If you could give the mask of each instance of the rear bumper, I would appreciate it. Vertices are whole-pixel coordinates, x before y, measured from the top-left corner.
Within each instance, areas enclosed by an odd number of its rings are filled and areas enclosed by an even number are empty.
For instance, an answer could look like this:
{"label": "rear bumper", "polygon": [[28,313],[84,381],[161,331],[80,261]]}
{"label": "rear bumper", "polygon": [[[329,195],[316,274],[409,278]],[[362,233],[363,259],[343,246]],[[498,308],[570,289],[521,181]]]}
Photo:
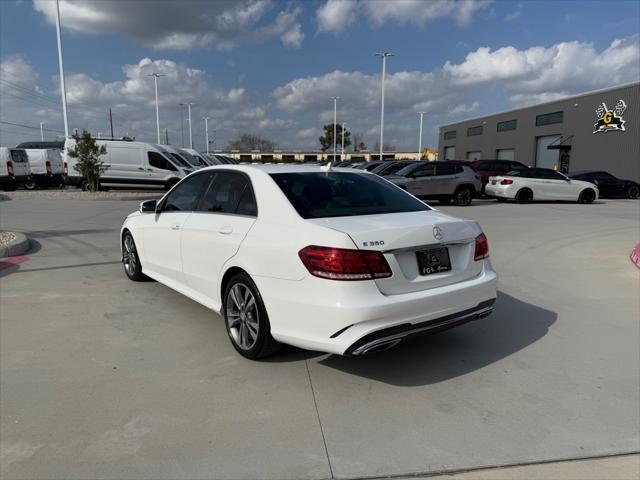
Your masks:
{"label": "rear bumper", "polygon": [[479,275],[468,280],[423,291],[389,295],[382,294],[373,281],[353,282],[336,282],[309,276],[299,281],[289,281],[260,277],[253,277],[262,295],[270,319],[272,335],[276,340],[302,348],[338,354],[353,354],[360,346],[387,336],[390,328],[399,328],[394,332],[404,337],[430,330],[435,331],[454,326],[490,313],[491,309],[486,302],[493,302],[496,297],[497,276],[488,259],[483,261],[483,267]]}
{"label": "rear bumper", "polygon": [[493,185],[489,183],[485,187],[485,194],[492,197],[511,198],[515,197],[515,190],[512,185],[507,186]]}

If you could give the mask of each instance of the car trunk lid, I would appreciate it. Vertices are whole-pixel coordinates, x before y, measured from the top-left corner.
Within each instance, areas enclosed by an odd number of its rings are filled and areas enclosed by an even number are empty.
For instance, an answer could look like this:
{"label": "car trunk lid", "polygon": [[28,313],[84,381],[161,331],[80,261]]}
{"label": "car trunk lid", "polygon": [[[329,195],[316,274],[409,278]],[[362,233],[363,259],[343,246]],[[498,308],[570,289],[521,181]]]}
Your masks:
{"label": "car trunk lid", "polygon": [[[474,261],[475,237],[482,232],[476,222],[453,218],[435,210],[429,211],[311,219],[310,222],[345,233],[350,236],[358,249],[382,251],[393,272],[391,277],[374,280],[382,294],[390,295],[420,291],[460,282],[478,275],[482,268],[481,262]],[[417,252],[431,250],[445,247],[449,255],[451,270],[423,275],[419,269]]]}

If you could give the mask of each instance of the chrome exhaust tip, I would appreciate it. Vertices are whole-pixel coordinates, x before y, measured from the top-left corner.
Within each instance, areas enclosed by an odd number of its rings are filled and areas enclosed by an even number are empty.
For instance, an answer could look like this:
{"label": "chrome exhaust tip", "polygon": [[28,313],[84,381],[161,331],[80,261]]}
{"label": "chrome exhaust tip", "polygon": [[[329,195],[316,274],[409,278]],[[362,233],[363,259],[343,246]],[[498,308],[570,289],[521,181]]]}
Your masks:
{"label": "chrome exhaust tip", "polygon": [[400,343],[404,339],[400,338],[380,343],[373,343],[369,345],[365,345],[360,351],[354,353],[354,355],[367,355],[377,353],[388,350]]}

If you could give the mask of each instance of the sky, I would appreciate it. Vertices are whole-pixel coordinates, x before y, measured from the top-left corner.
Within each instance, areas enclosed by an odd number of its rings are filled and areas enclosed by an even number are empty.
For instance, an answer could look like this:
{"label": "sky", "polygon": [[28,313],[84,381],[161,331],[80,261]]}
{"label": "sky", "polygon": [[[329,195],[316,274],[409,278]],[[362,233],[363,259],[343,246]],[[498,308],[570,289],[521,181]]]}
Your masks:
{"label": "sky", "polygon": [[[156,142],[155,100],[152,73],[159,73],[160,128],[173,146],[188,145],[188,123],[181,121],[187,110],[179,104],[192,102],[192,126],[194,149],[205,150],[204,117],[209,116],[210,139],[219,150],[241,134],[249,133],[273,140],[281,150],[318,150],[322,126],[333,121],[333,97],[339,96],[337,118],[350,132],[361,134],[367,147],[373,149],[379,139],[382,61],[374,54],[385,50],[395,54],[387,60],[384,143],[400,151],[418,150],[419,112],[424,112],[423,146],[437,148],[438,126],[453,122],[611,86],[640,81],[640,1],[367,0],[59,0],[70,129],[84,129],[103,136],[111,135],[107,111],[112,108],[114,136],[130,135],[141,141]],[[26,140],[39,140],[42,121],[46,139],[52,140],[64,133],[60,95],[55,25],[55,3],[51,0],[1,0],[0,5],[0,145],[9,147]]]}

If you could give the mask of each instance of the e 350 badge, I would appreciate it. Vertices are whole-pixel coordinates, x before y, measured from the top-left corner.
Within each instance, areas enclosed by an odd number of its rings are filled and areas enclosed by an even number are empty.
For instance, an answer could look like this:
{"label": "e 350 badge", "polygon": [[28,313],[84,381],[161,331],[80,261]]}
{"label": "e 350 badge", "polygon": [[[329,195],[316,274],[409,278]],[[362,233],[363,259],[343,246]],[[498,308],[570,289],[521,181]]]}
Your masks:
{"label": "e 350 badge", "polygon": [[616,130],[621,131],[625,131],[625,121],[622,116],[626,110],[627,106],[624,100],[620,99],[613,110],[610,110],[603,101],[597,108],[595,112],[598,119],[594,126],[593,134],[600,132],[606,132]]}

